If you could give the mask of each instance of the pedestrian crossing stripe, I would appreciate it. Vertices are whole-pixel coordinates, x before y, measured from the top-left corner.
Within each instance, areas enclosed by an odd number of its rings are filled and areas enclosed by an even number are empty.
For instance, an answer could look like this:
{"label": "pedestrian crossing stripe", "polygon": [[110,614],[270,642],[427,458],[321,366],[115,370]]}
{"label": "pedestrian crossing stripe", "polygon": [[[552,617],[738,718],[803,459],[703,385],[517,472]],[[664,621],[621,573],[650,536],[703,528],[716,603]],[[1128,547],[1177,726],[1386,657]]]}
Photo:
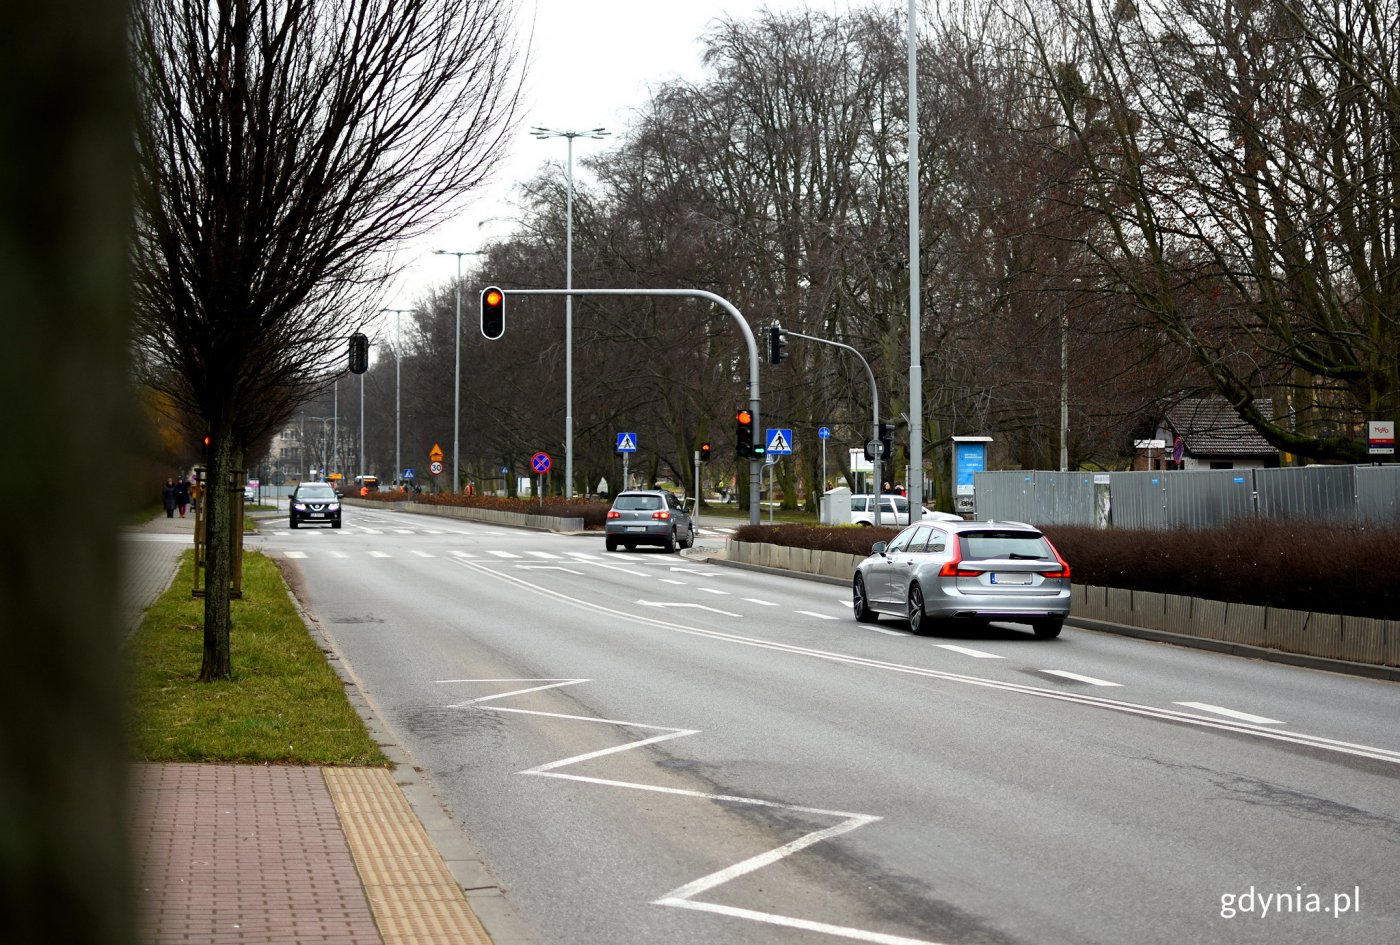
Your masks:
{"label": "pedestrian crossing stripe", "polygon": [[632,452],[637,450],[636,439],[635,433],[622,432],[618,434],[616,452]]}
{"label": "pedestrian crossing stripe", "polygon": [[771,429],[766,447],[766,454],[792,454],[791,429]]}

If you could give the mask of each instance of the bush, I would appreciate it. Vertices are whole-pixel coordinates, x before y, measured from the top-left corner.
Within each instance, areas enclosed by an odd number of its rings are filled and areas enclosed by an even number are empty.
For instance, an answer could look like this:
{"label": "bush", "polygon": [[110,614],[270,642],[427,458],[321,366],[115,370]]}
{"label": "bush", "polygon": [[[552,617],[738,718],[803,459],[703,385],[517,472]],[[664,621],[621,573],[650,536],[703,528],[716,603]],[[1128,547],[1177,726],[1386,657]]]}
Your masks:
{"label": "bush", "polygon": [[[1147,591],[1298,610],[1400,620],[1400,528],[1369,528],[1321,523],[1256,521],[1209,529],[1137,530],[1058,526],[1043,529],[1071,567],[1074,583]],[[868,555],[873,542],[890,540],[900,529],[850,526],[746,525],[734,532],[735,540]]]}

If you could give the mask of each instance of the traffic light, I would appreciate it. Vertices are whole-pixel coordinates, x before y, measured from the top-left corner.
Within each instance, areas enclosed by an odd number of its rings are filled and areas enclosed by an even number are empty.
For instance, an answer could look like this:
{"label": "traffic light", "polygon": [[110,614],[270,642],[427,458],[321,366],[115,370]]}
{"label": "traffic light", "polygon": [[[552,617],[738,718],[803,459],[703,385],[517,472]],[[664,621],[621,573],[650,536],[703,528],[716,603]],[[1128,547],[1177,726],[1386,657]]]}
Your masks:
{"label": "traffic light", "polygon": [[888,460],[893,458],[893,424],[881,422],[878,426],[878,438],[882,447],[882,458]]}
{"label": "traffic light", "polygon": [[505,325],[504,302],[504,294],[502,290],[494,286],[488,286],[481,292],[481,333],[489,340],[496,340],[502,337]]}
{"label": "traffic light", "polygon": [[787,345],[786,332],[779,326],[775,325],[769,328],[770,342],[770,349],[769,356],[771,364],[777,365],[787,357],[785,349]]}
{"label": "traffic light", "polygon": [[736,456],[741,459],[750,458],[754,455],[753,426],[753,416],[750,410],[746,408],[740,408],[736,413]]}
{"label": "traffic light", "polygon": [[368,360],[369,344],[367,336],[359,331],[350,336],[349,343],[349,371],[354,374],[364,374],[368,368]]}
{"label": "traffic light", "polygon": [[709,463],[711,456],[711,445],[709,442],[705,442],[700,445],[700,461],[703,463]]}

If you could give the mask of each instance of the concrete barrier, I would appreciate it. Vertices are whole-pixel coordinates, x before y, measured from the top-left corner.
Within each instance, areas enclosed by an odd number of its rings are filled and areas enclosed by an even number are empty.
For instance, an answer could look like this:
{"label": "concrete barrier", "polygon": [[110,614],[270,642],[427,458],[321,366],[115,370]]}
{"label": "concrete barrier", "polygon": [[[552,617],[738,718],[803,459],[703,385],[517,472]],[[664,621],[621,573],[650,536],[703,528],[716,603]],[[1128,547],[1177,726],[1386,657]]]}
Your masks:
{"label": "concrete barrier", "polygon": [[[1102,623],[1107,630],[1113,625],[1155,631],[1166,637],[1215,641],[1211,648],[1244,653],[1242,649],[1288,653],[1346,664],[1359,664],[1381,667],[1400,667],[1400,621],[1314,613],[1156,593],[1075,584],[1073,588],[1072,616]],[[849,580],[864,556],[827,552],[810,552],[778,545],[729,540],[726,544],[726,559],[761,567],[790,570]],[[1387,678],[1400,678],[1400,674],[1390,671]]]}

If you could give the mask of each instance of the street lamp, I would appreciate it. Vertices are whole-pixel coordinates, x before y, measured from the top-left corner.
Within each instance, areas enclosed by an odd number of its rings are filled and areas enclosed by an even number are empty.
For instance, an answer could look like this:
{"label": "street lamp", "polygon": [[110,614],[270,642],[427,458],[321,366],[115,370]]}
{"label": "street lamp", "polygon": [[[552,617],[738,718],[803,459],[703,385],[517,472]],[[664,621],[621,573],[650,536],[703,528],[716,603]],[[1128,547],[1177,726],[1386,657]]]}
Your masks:
{"label": "street lamp", "polygon": [[451,491],[455,493],[459,483],[458,468],[459,460],[460,396],[460,350],[461,328],[461,258],[465,255],[481,255],[483,251],[460,251],[434,250],[435,255],[455,255],[457,260],[456,295],[456,322],[454,343],[455,355],[454,384],[454,400],[452,485]]}
{"label": "street lamp", "polygon": [[[572,259],[573,143],[575,138],[586,138],[601,139],[610,133],[601,127],[584,131],[551,129],[538,127],[531,130],[532,135],[541,140],[560,137],[568,140],[568,178],[566,222],[566,290],[572,290]],[[566,364],[565,445],[565,480],[566,498],[572,498],[573,474],[572,360],[572,295],[566,295]]]}
{"label": "street lamp", "polygon": [[401,329],[400,316],[404,313],[411,313],[413,309],[403,309],[383,308],[381,311],[395,314],[395,350],[396,372],[395,427],[395,468],[394,479],[402,487],[401,440],[400,432],[401,384]]}
{"label": "street lamp", "polygon": [[907,16],[908,96],[908,200],[909,232],[909,314],[910,336],[909,389],[909,460],[911,468],[908,486],[910,525],[918,522],[922,515],[924,468],[923,457],[922,394],[919,232],[919,141],[918,118],[916,0],[909,0]]}

